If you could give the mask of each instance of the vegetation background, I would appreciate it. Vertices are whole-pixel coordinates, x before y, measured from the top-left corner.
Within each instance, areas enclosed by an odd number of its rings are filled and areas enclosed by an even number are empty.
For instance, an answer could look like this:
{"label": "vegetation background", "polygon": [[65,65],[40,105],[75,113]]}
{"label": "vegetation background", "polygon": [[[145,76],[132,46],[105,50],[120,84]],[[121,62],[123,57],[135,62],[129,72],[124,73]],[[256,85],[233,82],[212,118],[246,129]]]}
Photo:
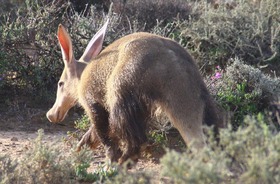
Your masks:
{"label": "vegetation background", "polygon": [[[36,121],[47,122],[44,113],[37,113],[36,109],[47,109],[54,101],[57,82],[63,67],[60,50],[56,36],[57,26],[61,23],[66,26],[73,40],[75,54],[78,59],[92,35],[100,28],[107,18],[110,2],[114,2],[109,28],[105,40],[104,47],[123,36],[134,32],[145,31],[168,37],[178,42],[195,58],[207,85],[217,103],[224,111],[227,128],[221,130],[221,146],[216,146],[212,139],[211,129],[205,128],[208,138],[209,146],[196,155],[184,150],[184,146],[180,145],[180,152],[161,149],[159,147],[171,147],[168,141],[174,131],[164,118],[156,121],[157,129],[149,131],[149,137],[161,151],[166,153],[160,160],[162,170],[160,181],[170,183],[280,183],[280,81],[280,0],[237,0],[233,1],[197,0],[91,0],[74,1],[62,0],[55,1],[47,0],[1,0],[0,15],[0,113],[2,120],[0,124],[5,125],[3,117],[24,114],[23,118],[28,118],[36,113]],[[130,172],[112,165],[107,168],[101,166],[93,172],[88,172],[89,164],[92,160],[90,153],[86,150],[81,153],[68,156],[61,149],[43,144],[42,139],[43,133],[41,130],[32,148],[22,159],[14,159],[0,153],[0,183],[77,183],[81,182],[118,183],[153,183],[153,175],[144,171]],[[71,113],[81,118],[75,124],[77,130],[71,132],[66,142],[73,141],[87,129],[89,124],[80,109],[76,108]],[[31,107],[36,110],[26,114],[26,110]]]}

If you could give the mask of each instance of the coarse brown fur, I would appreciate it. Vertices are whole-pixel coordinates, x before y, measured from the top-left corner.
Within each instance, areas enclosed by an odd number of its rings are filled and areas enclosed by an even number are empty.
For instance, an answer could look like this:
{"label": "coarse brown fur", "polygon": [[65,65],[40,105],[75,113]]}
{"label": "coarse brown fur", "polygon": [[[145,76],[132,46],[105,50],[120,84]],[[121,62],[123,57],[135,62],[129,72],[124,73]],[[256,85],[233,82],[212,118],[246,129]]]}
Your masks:
{"label": "coarse brown fur", "polygon": [[[82,72],[77,83],[78,87],[76,87],[78,96],[76,98],[85,110],[90,119],[93,124],[92,128],[88,131],[79,143],[79,148],[85,143],[91,144],[94,148],[99,141],[105,145],[109,158],[113,161],[123,162],[130,158],[136,161],[141,147],[147,140],[145,132],[147,124],[155,108],[160,107],[180,133],[186,143],[189,144],[195,140],[193,147],[198,149],[204,146],[205,142],[203,137],[202,122],[210,126],[214,126],[218,133],[218,121],[217,110],[210,96],[197,67],[191,56],[177,43],[167,38],[147,33],[134,33],[119,39],[103,50],[99,55],[92,59]],[[48,117],[51,121],[56,122],[62,118],[55,120],[54,110],[49,110]],[[63,48],[63,40],[61,44]],[[124,147],[119,146],[123,144]]]}

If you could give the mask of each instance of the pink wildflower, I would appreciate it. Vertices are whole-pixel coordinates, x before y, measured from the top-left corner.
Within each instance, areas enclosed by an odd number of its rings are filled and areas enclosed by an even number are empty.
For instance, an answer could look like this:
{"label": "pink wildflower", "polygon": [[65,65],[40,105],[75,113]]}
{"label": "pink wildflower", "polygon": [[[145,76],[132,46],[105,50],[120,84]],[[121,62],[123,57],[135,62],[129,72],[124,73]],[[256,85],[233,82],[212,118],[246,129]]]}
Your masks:
{"label": "pink wildflower", "polygon": [[218,72],[217,71],[214,78],[217,79],[221,78],[222,77],[222,73]]}
{"label": "pink wildflower", "polygon": [[216,70],[215,75],[211,77],[212,80],[216,80],[222,78],[223,70],[219,67],[221,66],[216,66]]}

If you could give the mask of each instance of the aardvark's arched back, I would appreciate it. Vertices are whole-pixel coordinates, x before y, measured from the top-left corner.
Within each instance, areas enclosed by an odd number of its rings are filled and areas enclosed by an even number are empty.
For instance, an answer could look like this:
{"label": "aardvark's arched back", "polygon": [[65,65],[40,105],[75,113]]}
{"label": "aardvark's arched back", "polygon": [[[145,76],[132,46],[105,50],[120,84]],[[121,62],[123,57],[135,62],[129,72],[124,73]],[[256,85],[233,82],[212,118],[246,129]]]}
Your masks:
{"label": "aardvark's arched back", "polygon": [[[87,47],[83,56],[79,61],[75,60],[73,55],[71,39],[65,29],[61,25],[58,30],[58,36],[64,60],[65,68],[58,85],[57,99],[55,105],[47,114],[50,121],[55,122],[62,121],[69,108],[70,108],[78,102],[83,106],[93,125],[90,129],[84,136],[79,144],[80,146],[87,142],[93,149],[99,141],[104,144],[110,159],[122,163],[130,158],[136,160],[139,154],[140,148],[147,140],[145,132],[147,124],[154,109],[161,108],[166,114],[174,125],[179,131],[185,142],[189,144],[194,141],[193,147],[198,149],[204,146],[202,126],[203,122],[209,125],[214,125],[216,130],[218,118],[215,106],[208,92],[197,67],[191,56],[178,44],[170,39],[147,33],[134,33],[121,38],[110,45],[100,53],[107,25],[107,22],[100,31],[96,34]],[[64,110],[59,110],[58,106],[65,107]],[[61,96],[65,96],[64,100],[60,100]]]}

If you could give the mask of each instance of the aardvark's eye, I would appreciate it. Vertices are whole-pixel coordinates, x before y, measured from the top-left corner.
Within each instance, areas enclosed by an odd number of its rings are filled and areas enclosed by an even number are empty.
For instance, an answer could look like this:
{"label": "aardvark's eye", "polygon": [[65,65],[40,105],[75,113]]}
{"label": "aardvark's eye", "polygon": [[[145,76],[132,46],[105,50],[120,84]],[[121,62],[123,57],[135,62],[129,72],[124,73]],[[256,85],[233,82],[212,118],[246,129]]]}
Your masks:
{"label": "aardvark's eye", "polygon": [[61,81],[59,83],[58,81],[58,86],[61,87],[65,84],[63,83],[65,82]]}

